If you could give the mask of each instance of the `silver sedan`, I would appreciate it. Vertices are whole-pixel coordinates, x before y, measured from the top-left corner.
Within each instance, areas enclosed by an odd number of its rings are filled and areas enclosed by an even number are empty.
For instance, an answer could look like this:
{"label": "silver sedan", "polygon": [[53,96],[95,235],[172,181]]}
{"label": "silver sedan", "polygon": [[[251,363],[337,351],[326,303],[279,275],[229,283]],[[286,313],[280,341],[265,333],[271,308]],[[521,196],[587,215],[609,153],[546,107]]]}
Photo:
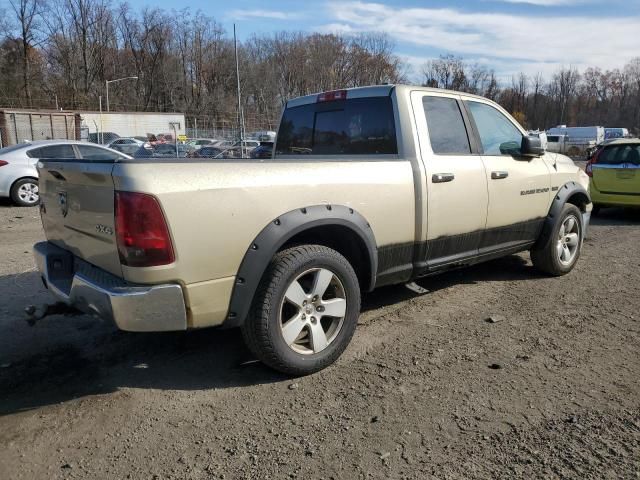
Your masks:
{"label": "silver sedan", "polygon": [[81,159],[99,161],[125,159],[132,158],[124,154],[108,148],[86,142],[67,140],[46,140],[25,143],[0,149],[0,197],[10,197],[14,204],[21,206],[34,206],[38,204],[39,198],[37,162],[41,159],[49,159],[72,160]]}

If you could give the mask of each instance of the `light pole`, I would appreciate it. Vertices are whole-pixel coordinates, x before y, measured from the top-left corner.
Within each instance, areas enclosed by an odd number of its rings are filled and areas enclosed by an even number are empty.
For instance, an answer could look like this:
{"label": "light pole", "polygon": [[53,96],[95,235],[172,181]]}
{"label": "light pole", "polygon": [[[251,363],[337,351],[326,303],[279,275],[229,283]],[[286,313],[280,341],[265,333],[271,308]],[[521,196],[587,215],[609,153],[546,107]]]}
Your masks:
{"label": "light pole", "polygon": [[137,80],[139,78],[136,76],[128,76],[130,77],[125,77],[113,80],[108,80],[105,82],[106,86],[106,102],[107,112],[111,111],[110,110],[109,99],[109,84],[129,79],[133,79]]}

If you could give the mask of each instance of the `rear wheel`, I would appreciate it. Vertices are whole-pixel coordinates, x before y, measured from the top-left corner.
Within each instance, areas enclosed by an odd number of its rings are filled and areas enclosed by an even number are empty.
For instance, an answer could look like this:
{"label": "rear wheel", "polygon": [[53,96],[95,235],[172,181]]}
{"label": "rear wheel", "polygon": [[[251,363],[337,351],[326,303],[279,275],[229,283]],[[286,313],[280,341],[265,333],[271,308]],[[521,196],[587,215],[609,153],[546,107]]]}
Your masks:
{"label": "rear wheel", "polygon": [[566,204],[557,217],[551,231],[550,238],[543,243],[543,247],[531,249],[531,258],[535,267],[551,275],[560,276],[570,272],[575,265],[580,255],[582,244],[582,233],[583,229],[581,212],[575,205]]}
{"label": "rear wheel", "polygon": [[10,195],[12,200],[16,205],[28,207],[37,205],[39,201],[39,193],[38,180],[31,178],[24,178],[16,181],[11,188]]}
{"label": "rear wheel", "polygon": [[271,367],[287,374],[304,375],[323,369],[335,361],[347,347],[354,333],[360,309],[360,291],[357,276],[348,261],[335,250],[320,245],[304,245],[279,252],[272,261],[259,286],[249,315],[242,328],[243,336],[248,347],[258,358]]}

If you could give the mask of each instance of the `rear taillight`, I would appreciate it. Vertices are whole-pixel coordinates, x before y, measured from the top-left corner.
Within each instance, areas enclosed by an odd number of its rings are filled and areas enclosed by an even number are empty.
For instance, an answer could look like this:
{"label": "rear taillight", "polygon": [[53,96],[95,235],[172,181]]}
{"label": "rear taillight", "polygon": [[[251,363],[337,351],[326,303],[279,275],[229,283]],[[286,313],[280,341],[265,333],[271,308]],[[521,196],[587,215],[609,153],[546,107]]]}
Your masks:
{"label": "rear taillight", "polygon": [[166,221],[158,201],[154,196],[132,192],[116,192],[115,199],[115,229],[120,260],[123,265],[134,267],[149,267],[173,263],[175,259],[174,252]]}
{"label": "rear taillight", "polygon": [[593,177],[593,173],[592,168],[593,164],[597,163],[598,158],[602,150],[603,149],[598,149],[588,161],[585,167],[585,172],[589,177]]}
{"label": "rear taillight", "polygon": [[318,103],[323,102],[333,101],[340,100],[345,100],[347,95],[347,90],[337,90],[335,91],[331,91],[322,93],[318,95],[317,100]]}
{"label": "rear taillight", "polygon": [[8,164],[8,162],[3,160],[0,160],[0,167],[4,166]]}

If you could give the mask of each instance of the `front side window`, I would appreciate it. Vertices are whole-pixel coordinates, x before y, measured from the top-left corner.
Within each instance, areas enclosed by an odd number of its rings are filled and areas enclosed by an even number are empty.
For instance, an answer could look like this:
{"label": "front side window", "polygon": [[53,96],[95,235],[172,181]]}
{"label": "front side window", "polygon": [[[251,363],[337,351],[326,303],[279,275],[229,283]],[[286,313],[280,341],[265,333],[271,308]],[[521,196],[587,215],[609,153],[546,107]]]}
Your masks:
{"label": "front side window", "polygon": [[471,151],[467,132],[461,112],[456,99],[443,97],[425,96],[423,99],[423,106],[427,122],[432,149],[435,154],[470,154]]}
{"label": "front side window", "polygon": [[316,103],[289,108],[284,112],[277,138],[276,156],[308,154],[319,155],[353,155],[398,154],[393,109],[390,97],[369,97]]}
{"label": "front side window", "polygon": [[519,154],[521,150],[522,138],[522,134],[518,128],[503,114],[495,108],[487,104],[471,101],[467,101],[466,103],[475,122],[479,134],[483,149],[485,155],[510,155]]}

